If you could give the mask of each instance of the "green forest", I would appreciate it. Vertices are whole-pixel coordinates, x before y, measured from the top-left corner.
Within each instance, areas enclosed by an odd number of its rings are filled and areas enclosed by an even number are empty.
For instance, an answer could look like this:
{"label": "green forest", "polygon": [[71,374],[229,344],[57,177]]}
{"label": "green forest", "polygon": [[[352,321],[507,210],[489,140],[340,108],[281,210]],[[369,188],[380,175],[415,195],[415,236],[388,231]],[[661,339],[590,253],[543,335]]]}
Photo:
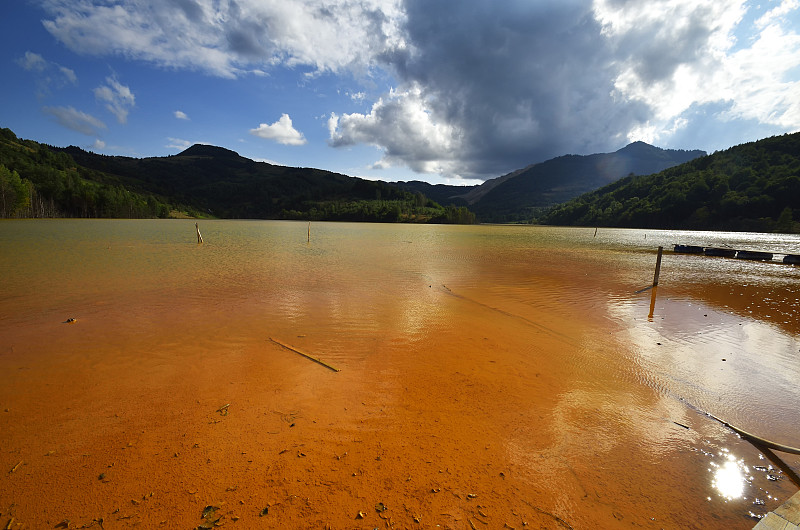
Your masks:
{"label": "green forest", "polygon": [[800,180],[800,132],[770,138],[737,146],[705,156],[655,174],[644,176],[630,176],[552,208],[535,221],[544,224],[590,226],[773,232],[800,233]]}
{"label": "green forest", "polygon": [[168,202],[151,194],[133,192],[125,188],[112,176],[78,166],[69,155],[33,141],[18,139],[10,129],[0,129],[0,218],[24,217],[28,218],[51,217],[110,217],[139,218],[168,217],[171,206]]}
{"label": "green forest", "polygon": [[196,217],[321,220],[470,224],[476,222],[475,215],[463,206],[442,206],[419,193],[407,191],[383,182],[374,182],[311,168],[290,168],[252,161],[226,149],[212,146],[196,145],[175,156],[143,159],[98,155],[76,147],[58,148],[19,138],[9,129],[0,129],[0,218],[72,217],[119,218]]}

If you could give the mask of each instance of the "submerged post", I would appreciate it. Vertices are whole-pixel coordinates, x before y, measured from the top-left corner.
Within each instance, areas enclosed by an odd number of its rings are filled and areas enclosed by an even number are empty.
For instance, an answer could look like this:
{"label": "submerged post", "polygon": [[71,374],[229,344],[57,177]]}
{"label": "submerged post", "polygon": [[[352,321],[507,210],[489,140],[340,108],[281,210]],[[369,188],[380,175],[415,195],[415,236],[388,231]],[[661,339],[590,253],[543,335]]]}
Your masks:
{"label": "submerged post", "polygon": [[199,230],[199,226],[197,222],[195,224],[196,228],[197,238],[197,242],[198,244],[203,243],[203,239],[201,234]]}
{"label": "submerged post", "polygon": [[663,249],[663,246],[659,246],[658,249],[657,259],[654,276],[653,283],[653,287],[658,286],[661,265]]}

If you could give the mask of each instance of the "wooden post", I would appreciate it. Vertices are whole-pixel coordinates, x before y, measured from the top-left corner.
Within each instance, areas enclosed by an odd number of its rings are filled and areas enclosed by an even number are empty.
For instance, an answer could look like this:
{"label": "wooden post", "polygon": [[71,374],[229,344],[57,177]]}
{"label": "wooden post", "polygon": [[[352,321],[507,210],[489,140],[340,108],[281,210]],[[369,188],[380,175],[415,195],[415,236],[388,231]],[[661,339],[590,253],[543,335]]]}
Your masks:
{"label": "wooden post", "polygon": [[653,285],[654,287],[658,285],[661,265],[662,259],[663,247],[659,245],[658,250],[657,259],[655,271],[654,276]]}
{"label": "wooden post", "polygon": [[197,222],[195,224],[196,227],[197,239],[198,244],[203,243],[203,239],[201,234],[199,230],[199,226]]}
{"label": "wooden post", "polygon": [[310,242],[310,227],[311,223],[309,220],[308,225],[308,237],[307,242]]}

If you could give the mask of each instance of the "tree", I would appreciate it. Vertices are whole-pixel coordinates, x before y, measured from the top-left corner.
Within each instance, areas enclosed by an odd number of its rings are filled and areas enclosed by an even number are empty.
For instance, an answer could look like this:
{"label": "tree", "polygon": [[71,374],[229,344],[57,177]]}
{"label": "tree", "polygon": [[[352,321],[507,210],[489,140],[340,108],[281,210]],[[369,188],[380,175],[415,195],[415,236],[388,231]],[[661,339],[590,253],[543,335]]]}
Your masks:
{"label": "tree", "polygon": [[783,209],[776,222],[775,229],[774,231],[778,233],[791,233],[793,230],[793,222],[792,209],[788,206]]}
{"label": "tree", "polygon": [[5,218],[13,217],[19,210],[29,205],[29,198],[28,187],[16,171],[11,171],[3,165],[0,164],[0,217]]}

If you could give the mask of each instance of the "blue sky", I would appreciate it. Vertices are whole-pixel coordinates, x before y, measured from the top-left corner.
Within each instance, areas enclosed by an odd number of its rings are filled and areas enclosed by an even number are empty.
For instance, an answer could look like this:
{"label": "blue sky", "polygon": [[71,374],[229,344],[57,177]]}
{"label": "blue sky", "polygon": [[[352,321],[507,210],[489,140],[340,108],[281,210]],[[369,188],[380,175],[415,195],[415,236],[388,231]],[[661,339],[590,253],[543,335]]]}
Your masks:
{"label": "blue sky", "polygon": [[418,179],[434,183],[472,184],[560,155],[614,151],[637,139],[665,148],[720,150],[737,144],[800,129],[800,0],[504,0],[49,0],[7,0],[0,4],[0,127],[10,128],[19,136],[58,146],[75,145],[103,154],[140,157],[174,155],[194,143],[208,143],[232,149],[249,158],[291,166],[316,167],[361,177],[390,181]]}

